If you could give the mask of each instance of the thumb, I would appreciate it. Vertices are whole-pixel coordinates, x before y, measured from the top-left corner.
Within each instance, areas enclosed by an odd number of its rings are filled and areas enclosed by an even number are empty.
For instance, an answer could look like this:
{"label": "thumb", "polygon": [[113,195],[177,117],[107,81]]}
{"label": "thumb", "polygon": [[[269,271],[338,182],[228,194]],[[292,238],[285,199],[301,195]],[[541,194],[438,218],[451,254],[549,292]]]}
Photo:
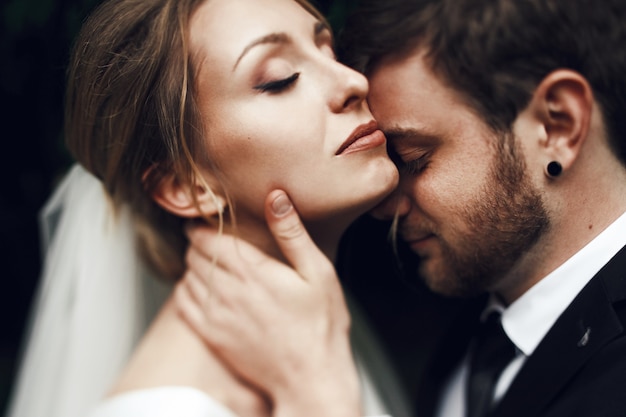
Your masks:
{"label": "thumb", "polygon": [[282,252],[288,261],[305,280],[309,280],[331,275],[335,277],[334,267],[330,261],[314,243],[303,224],[291,201],[285,192],[281,190],[274,190],[267,196],[265,208],[266,220],[270,229]]}

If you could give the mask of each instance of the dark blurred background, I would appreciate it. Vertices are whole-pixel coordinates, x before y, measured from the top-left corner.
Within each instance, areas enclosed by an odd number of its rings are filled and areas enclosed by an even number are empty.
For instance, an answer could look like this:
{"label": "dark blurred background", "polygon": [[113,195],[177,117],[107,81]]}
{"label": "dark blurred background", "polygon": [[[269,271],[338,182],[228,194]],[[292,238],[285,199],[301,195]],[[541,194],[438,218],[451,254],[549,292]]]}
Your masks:
{"label": "dark blurred background", "polygon": [[21,340],[27,315],[40,270],[40,255],[37,222],[37,214],[57,181],[71,161],[64,150],[62,136],[62,125],[64,74],[70,44],[86,13],[96,4],[96,0],[69,0],[62,2],[51,0],[2,0],[0,8],[0,55],[1,133],[2,161],[0,165],[0,178],[4,181],[0,193],[0,266],[3,270],[0,294],[0,415],[4,409],[15,368],[19,344]]}
{"label": "dark blurred background", "polygon": [[[41,267],[38,228],[38,212],[72,161],[64,148],[62,123],[65,68],[71,43],[85,16],[101,1],[97,0],[0,0],[0,82],[2,129],[0,133],[3,159],[0,165],[0,177],[4,182],[0,192],[0,266],[3,270],[0,294],[0,415],[3,415],[17,363],[20,343],[24,335],[25,324]],[[421,353],[430,333],[438,331],[437,321],[429,318],[428,307],[435,305],[448,309],[445,301],[433,296],[422,288],[407,284],[391,271],[395,262],[387,247],[383,247],[388,227],[364,218],[355,225],[348,235],[349,249],[344,256],[359,267],[345,273],[349,277],[345,283],[360,301],[389,348],[408,387],[412,390],[424,357]],[[348,10],[357,0],[321,0],[316,3],[335,27],[340,28]]]}

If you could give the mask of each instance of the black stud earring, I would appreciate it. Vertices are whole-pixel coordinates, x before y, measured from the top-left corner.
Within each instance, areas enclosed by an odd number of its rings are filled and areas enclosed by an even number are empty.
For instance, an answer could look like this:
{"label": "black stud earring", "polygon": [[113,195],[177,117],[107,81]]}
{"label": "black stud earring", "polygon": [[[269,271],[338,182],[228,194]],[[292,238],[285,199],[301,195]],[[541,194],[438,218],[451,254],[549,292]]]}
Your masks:
{"label": "black stud earring", "polygon": [[562,166],[559,162],[555,161],[551,161],[547,166],[547,172],[550,177],[558,177],[562,172]]}

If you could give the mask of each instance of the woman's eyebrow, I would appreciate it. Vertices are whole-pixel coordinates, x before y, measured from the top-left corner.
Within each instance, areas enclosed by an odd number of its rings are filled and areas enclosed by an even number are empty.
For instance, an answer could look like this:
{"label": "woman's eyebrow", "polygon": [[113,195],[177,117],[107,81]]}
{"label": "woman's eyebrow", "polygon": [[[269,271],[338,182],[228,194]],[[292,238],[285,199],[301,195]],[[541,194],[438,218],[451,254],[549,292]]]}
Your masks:
{"label": "woman's eyebrow", "polygon": [[[286,32],[275,32],[277,33],[272,33],[259,37],[248,44],[237,59],[233,67],[233,71],[234,71],[244,56],[252,49],[257,46],[265,44],[285,44],[292,41],[291,37]],[[316,38],[325,31],[330,31],[330,27],[325,22],[317,21],[314,25],[314,35]]]}
{"label": "woman's eyebrow", "polygon": [[257,46],[270,43],[283,44],[291,42],[291,37],[287,34],[283,32],[279,32],[277,33],[271,33],[263,36],[254,40],[246,46],[240,55],[237,59],[233,67],[233,72],[241,60],[250,50]]}

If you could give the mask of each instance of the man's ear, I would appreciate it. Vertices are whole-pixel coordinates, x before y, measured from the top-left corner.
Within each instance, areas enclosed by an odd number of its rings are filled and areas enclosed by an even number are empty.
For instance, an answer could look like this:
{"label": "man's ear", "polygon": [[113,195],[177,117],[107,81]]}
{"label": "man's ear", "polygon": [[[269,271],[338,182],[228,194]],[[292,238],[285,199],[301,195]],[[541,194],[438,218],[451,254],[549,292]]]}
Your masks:
{"label": "man's ear", "polygon": [[224,211],[226,204],[226,199],[221,195],[216,193],[209,187],[208,183],[196,179],[196,184],[190,185],[181,183],[173,173],[163,177],[152,193],[152,197],[154,201],[167,211],[178,216],[188,218],[196,218],[206,216],[214,216]]}
{"label": "man's ear", "polygon": [[571,167],[578,156],[581,148],[589,133],[593,106],[593,95],[592,90],[587,80],[577,72],[566,69],[560,69],[552,72],[545,77],[536,89],[531,100],[528,110],[543,127],[543,134],[539,141],[542,163],[546,166],[553,161],[558,162],[564,171]]}

